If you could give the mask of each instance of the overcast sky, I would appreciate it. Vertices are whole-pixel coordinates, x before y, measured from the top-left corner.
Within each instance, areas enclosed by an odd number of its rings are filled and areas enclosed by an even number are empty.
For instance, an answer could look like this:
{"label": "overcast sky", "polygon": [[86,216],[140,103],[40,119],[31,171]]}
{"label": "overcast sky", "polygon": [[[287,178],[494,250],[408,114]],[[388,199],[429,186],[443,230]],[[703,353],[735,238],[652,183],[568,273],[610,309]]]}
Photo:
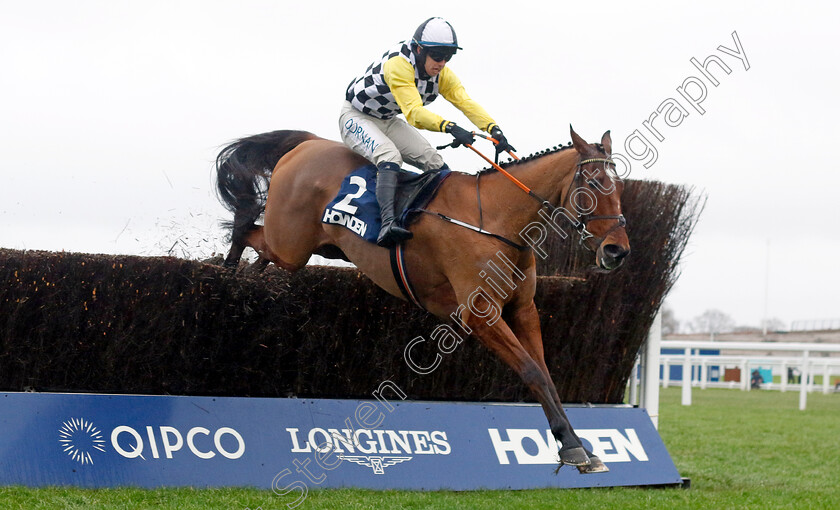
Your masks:
{"label": "overcast sky", "polygon": [[[840,213],[836,210],[840,169],[834,153],[840,134],[838,3],[772,2],[435,2],[316,2],[260,1],[0,1],[0,247],[97,253],[202,256],[226,249],[218,222],[229,217],[214,196],[212,163],[220,147],[234,138],[279,129],[303,129],[337,140],[337,120],[345,86],[388,47],[411,36],[417,25],[430,16],[443,16],[453,24],[463,48],[449,64],[474,98],[490,112],[522,155],[569,141],[568,124],[589,141],[597,141],[606,129],[612,130],[614,149],[627,154],[624,143],[637,129],[656,147],[657,159],[649,168],[632,159],[632,177],[689,185],[708,195],[708,204],[682,263],[682,277],[667,301],[679,320],[689,320],[711,308],[721,309],[743,325],[758,325],[764,316],[766,281],[768,315],[785,321],[840,317],[837,258],[840,253]],[[449,150],[443,156],[455,170],[474,171],[484,166],[473,153]],[[676,89],[693,76],[708,89],[698,111]],[[732,72],[709,65],[716,87],[689,61],[692,57],[703,63],[709,55],[717,55]],[[642,124],[664,103],[671,104],[672,128],[660,117],[651,122],[662,142]],[[429,109],[463,125],[469,122],[440,98]],[[727,54],[719,45],[736,51],[735,31],[746,59]],[[436,144],[448,142],[449,136],[424,132]],[[685,92],[698,97],[701,88],[690,80]]]}

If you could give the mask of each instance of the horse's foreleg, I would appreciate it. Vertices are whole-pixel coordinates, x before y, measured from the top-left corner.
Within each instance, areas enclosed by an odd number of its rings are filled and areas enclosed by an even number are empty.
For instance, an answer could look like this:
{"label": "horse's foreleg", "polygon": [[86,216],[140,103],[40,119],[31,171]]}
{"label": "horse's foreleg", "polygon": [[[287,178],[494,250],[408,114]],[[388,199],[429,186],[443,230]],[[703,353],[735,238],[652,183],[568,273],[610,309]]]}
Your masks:
{"label": "horse's foreleg", "polygon": [[[538,313],[533,302],[531,304],[517,311],[510,316],[509,321],[512,331],[520,341],[523,347],[537,364],[545,376],[550,382],[550,395],[568,423],[568,418],[564,412],[560,398],[552,381],[545,361],[543,344]],[[608,472],[609,468],[595,455],[587,449],[583,448],[590,460],[590,465],[577,466],[581,473],[587,474],[591,473]],[[572,428],[572,434],[580,441]]]}
{"label": "horse's foreleg", "polygon": [[473,315],[467,323],[477,338],[497,355],[516,372],[537,398],[544,410],[554,437],[561,442],[560,457],[563,464],[582,466],[588,465],[590,461],[579,439],[574,433],[562,408],[552,395],[552,390],[556,394],[553,384],[547,374],[528,353],[505,322],[499,318],[491,327]]}

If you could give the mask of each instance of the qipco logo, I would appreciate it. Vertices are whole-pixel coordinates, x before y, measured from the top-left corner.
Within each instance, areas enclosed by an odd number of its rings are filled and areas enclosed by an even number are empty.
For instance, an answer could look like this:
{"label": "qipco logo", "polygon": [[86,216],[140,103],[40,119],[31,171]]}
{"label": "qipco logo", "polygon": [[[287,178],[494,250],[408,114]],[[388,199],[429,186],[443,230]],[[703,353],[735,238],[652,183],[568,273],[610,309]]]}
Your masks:
{"label": "qipco logo", "polygon": [[234,428],[222,427],[212,432],[208,429],[203,427],[193,427],[184,435],[177,428],[169,426],[161,426],[157,428],[146,426],[144,435],[129,426],[122,425],[114,428],[111,434],[111,444],[117,453],[126,458],[133,459],[138,457],[147,460],[147,455],[151,454],[152,458],[157,459],[161,458],[161,451],[166,459],[173,459],[173,454],[183,450],[185,445],[191,454],[201,459],[211,459],[219,455],[228,459],[238,459],[245,453],[245,443],[242,437]]}

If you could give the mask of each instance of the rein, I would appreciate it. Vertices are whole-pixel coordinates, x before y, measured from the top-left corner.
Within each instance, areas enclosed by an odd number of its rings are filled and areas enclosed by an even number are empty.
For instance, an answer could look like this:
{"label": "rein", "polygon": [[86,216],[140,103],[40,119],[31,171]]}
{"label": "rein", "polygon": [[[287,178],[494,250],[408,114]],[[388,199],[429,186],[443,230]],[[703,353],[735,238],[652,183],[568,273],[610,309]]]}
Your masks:
{"label": "rein", "polygon": [[[562,214],[571,224],[581,237],[579,243],[592,252],[596,252],[597,248],[593,249],[586,241],[594,237],[597,242],[596,246],[600,245],[606,237],[615,230],[626,225],[626,220],[623,214],[615,215],[591,215],[577,213],[577,218],[573,220],[567,214]],[[565,196],[561,195],[562,201],[560,208],[555,206],[532,190],[518,179],[495,162],[491,160],[470,144],[464,144],[517,186],[540,203],[541,207],[548,210],[552,219],[559,210],[567,210],[563,206],[570,198],[570,193],[574,184],[583,176],[582,165],[599,162],[615,165],[614,160],[607,158],[591,158],[578,162],[574,177],[566,191]],[[521,251],[527,250],[529,246],[521,245],[500,235],[484,230],[483,225],[483,215],[481,205],[480,182],[481,173],[478,172],[476,182],[476,188],[479,213],[479,227],[449,217],[442,214],[421,209],[417,212],[429,213],[454,224],[497,239]],[[616,224],[608,230],[605,235],[597,239],[586,227],[588,222],[592,221],[616,219]],[[498,140],[477,131],[472,134],[488,140],[498,146]],[[448,147],[456,147],[460,145],[457,141],[436,148],[440,150]],[[516,160],[521,159],[508,149],[507,153]]]}
{"label": "rein", "polygon": [[[585,226],[591,221],[616,219],[617,223],[601,237],[596,239],[602,241],[613,231],[626,225],[626,218],[622,215],[582,215],[578,213],[577,219],[573,220],[566,215],[561,215],[567,219],[580,236],[579,244],[592,251],[596,251],[586,241],[594,236]],[[541,207],[548,210],[552,218],[559,209],[566,209],[562,206],[558,208],[540,196],[519,180],[470,144],[464,144],[521,189],[540,203]],[[582,166],[589,163],[601,162],[605,164],[615,164],[613,160],[608,158],[590,158],[579,162],[574,177],[565,193],[562,204],[570,199],[570,193],[574,185],[583,175]],[[480,176],[479,172],[476,183],[478,198],[480,225],[483,222],[481,212],[481,202],[479,184]],[[472,133],[497,144],[497,139],[478,133]],[[520,158],[511,151],[507,151],[517,162]],[[511,241],[505,240],[509,245]]]}

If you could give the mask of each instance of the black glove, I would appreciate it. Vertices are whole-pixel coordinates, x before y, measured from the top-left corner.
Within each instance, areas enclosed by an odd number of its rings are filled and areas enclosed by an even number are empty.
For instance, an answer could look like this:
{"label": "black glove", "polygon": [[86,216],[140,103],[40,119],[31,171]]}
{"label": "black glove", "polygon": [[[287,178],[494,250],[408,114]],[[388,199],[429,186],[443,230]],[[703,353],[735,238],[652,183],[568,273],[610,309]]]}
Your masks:
{"label": "black glove", "polygon": [[458,126],[455,123],[451,122],[446,126],[445,131],[454,137],[455,141],[452,146],[457,147],[462,144],[467,145],[474,145],[475,139],[472,133]]}
{"label": "black glove", "polygon": [[497,154],[499,154],[506,151],[515,152],[515,148],[508,142],[502,131],[498,126],[494,126],[490,133],[492,137],[498,141],[498,143],[495,148]]}

